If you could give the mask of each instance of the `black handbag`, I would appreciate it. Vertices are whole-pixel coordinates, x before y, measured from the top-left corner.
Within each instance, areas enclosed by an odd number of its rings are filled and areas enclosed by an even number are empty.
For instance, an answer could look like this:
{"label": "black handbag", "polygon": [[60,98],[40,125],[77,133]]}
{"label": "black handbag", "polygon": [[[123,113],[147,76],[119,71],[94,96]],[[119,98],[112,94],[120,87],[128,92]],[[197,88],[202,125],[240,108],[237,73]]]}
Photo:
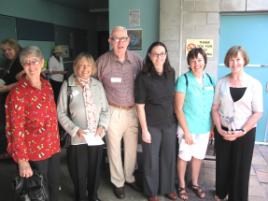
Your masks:
{"label": "black handbag", "polygon": [[71,144],[71,136],[66,132],[65,132],[61,134],[60,137],[60,144],[61,148],[68,148]]}
{"label": "black handbag", "polygon": [[[64,132],[60,134],[60,144],[61,148],[68,148],[71,144],[71,136],[66,132]],[[68,114],[69,118],[71,118],[69,106],[71,94],[72,92],[71,86],[69,84],[69,80],[67,80],[67,116]]]}
{"label": "black handbag", "polygon": [[47,185],[46,185],[42,174],[34,170],[32,176],[28,178],[20,177],[19,175],[14,178],[14,179],[15,201],[48,201],[48,194]]}

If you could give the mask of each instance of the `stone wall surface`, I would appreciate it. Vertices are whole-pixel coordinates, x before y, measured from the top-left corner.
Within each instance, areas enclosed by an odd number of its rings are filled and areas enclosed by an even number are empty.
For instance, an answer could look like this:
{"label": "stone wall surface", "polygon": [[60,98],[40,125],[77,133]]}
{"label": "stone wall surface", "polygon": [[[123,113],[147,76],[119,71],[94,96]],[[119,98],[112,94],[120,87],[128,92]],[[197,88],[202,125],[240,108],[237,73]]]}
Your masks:
{"label": "stone wall surface", "polygon": [[169,52],[169,58],[172,66],[175,67],[177,75],[178,75],[188,70],[188,67],[186,63],[186,39],[212,39],[214,43],[213,56],[208,58],[207,71],[217,76],[217,72],[219,49],[220,27],[220,15],[227,13],[245,13],[249,11],[259,12],[268,11],[268,0],[160,0],[160,40],[166,44]]}

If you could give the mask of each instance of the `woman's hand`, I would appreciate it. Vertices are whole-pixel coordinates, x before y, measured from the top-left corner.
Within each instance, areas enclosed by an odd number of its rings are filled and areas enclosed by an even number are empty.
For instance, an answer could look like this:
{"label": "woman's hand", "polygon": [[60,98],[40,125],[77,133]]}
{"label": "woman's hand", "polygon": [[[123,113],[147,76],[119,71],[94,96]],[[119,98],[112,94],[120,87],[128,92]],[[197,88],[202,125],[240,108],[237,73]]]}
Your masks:
{"label": "woman's hand", "polygon": [[223,137],[225,140],[230,141],[235,141],[237,138],[237,136],[235,132],[237,131],[225,131],[226,133]]}
{"label": "woman's hand", "polygon": [[241,137],[245,134],[242,130],[238,130],[236,131],[229,131],[227,135],[224,136],[224,139],[230,141],[234,141],[239,138]]}
{"label": "woman's hand", "polygon": [[142,133],[142,140],[146,143],[151,143],[151,135],[148,130],[143,132]]}
{"label": "woman's hand", "polygon": [[210,131],[209,139],[214,139],[215,135],[214,128],[212,126],[212,129]]}
{"label": "woman's hand", "polygon": [[224,138],[226,134],[227,136],[228,134],[229,133],[221,128],[217,128],[218,133]]}
{"label": "woman's hand", "polygon": [[105,134],[105,130],[103,126],[99,126],[96,131],[96,135],[94,136],[100,136],[102,138]]}
{"label": "woman's hand", "polygon": [[183,136],[184,140],[185,140],[186,144],[192,145],[194,143],[193,140],[192,135],[189,133],[186,134],[186,132]]}
{"label": "woman's hand", "polygon": [[0,93],[10,92],[9,91],[17,84],[15,83],[11,83],[13,84],[5,85],[0,85]]}
{"label": "woman's hand", "polygon": [[31,167],[28,161],[23,160],[19,160],[18,162],[19,170],[19,175],[22,177],[28,178],[32,176],[33,174],[33,172]]}
{"label": "woman's hand", "polygon": [[227,134],[223,136],[224,140],[231,141],[235,141],[237,138],[238,137],[234,134],[229,132]]}
{"label": "woman's hand", "polygon": [[85,130],[80,129],[77,131],[77,136],[80,138],[84,138],[84,135],[87,134],[83,131]]}

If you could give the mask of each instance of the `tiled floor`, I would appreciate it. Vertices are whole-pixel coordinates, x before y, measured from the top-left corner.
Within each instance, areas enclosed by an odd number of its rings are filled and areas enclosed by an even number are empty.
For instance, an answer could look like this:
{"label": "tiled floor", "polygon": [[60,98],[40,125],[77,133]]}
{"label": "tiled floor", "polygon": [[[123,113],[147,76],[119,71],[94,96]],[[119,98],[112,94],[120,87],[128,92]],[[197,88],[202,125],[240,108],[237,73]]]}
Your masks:
{"label": "tiled floor", "polygon": [[268,146],[266,146],[256,145],[254,151],[253,159],[252,162],[251,175],[250,179],[249,196],[249,201],[264,201],[268,200]]}
{"label": "tiled floor", "polygon": [[[249,201],[268,201],[268,146],[256,145],[254,150],[254,154],[252,164],[249,192]],[[8,160],[0,160],[0,201],[13,201],[12,184],[12,179],[16,172],[16,166],[12,161]],[[207,197],[203,200],[209,201],[213,201],[213,195],[215,179],[215,161],[206,160],[204,161],[200,176],[200,184],[204,187],[207,192]],[[61,169],[62,174],[61,183],[61,201],[73,201],[73,190],[72,183],[69,176],[64,159],[64,153],[63,155]],[[103,167],[103,177],[99,191],[99,196],[102,201],[119,201],[113,194],[111,185],[109,181],[109,172],[107,167]],[[125,188],[126,194],[126,198],[121,201],[147,201],[146,197],[141,193],[133,190],[128,187]],[[189,189],[190,195],[189,201],[197,201],[201,200],[196,197]],[[164,197],[160,197],[160,201],[169,201]],[[139,181],[141,177],[138,171],[137,176]]]}

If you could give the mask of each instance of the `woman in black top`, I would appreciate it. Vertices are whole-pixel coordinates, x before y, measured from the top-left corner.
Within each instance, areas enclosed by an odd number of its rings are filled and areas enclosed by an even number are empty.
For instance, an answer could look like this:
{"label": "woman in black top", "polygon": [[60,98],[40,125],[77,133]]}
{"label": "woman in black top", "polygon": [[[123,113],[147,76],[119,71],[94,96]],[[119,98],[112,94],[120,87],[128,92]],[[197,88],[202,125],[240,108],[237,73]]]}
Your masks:
{"label": "woman in black top", "polygon": [[142,131],[143,162],[144,164],[144,191],[149,201],[159,201],[158,194],[163,194],[171,200],[175,200],[177,197],[175,190],[175,183],[176,151],[176,121],[174,113],[173,103],[174,97],[175,73],[174,69],[170,66],[167,54],[167,48],[162,42],[154,42],[148,49],[142,71],[138,76],[135,82],[135,99],[138,116]]}
{"label": "woman in black top", "polygon": [[6,147],[5,126],[5,115],[4,110],[5,112],[4,106],[6,98],[8,93],[18,80],[24,72],[19,60],[19,54],[21,50],[21,48],[17,41],[9,38],[2,41],[1,42],[0,47],[3,53],[4,58],[6,59],[4,69],[5,67],[5,72],[3,76],[2,78],[1,76],[0,91],[0,143],[1,141],[0,148],[0,159],[2,159],[8,157],[7,153],[6,152]]}

